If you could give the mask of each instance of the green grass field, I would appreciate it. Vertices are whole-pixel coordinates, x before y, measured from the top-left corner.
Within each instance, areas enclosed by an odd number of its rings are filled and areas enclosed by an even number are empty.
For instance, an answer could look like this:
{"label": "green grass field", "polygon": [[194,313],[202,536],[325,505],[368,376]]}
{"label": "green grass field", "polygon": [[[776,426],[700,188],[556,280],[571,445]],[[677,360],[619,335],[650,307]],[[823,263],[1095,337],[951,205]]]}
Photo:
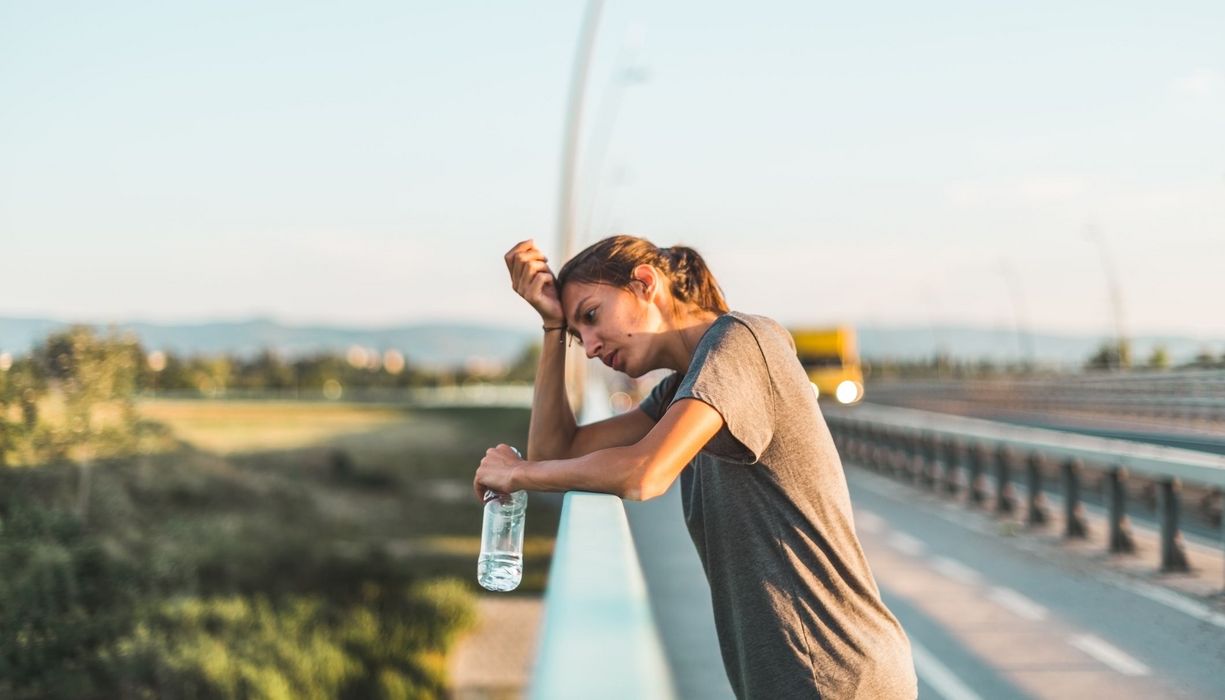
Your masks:
{"label": "green grass field", "polygon": [[[219,457],[254,478],[272,478],[291,481],[305,489],[324,518],[331,520],[339,532],[353,533],[366,543],[383,543],[392,554],[416,559],[420,571],[455,576],[475,585],[475,563],[479,551],[482,508],[471,496],[472,475],[486,449],[500,442],[524,447],[529,413],[523,409],[487,408],[410,409],[396,406],[323,402],[197,401],[148,401],[140,404],[141,415],[164,425],[196,451]],[[538,495],[529,501],[524,582],[519,593],[542,593],[560,509],[560,498]]]}
{"label": "green grass field", "polygon": [[[0,697],[286,697],[438,697],[445,691],[445,656],[456,635],[472,622],[482,508],[471,495],[471,477],[486,448],[499,442],[523,446],[529,421],[527,410],[490,408],[420,410],[378,405],[241,401],[146,401],[138,407],[143,420],[166,427],[140,454],[95,461],[88,470],[73,462],[0,469],[0,639]],[[524,583],[514,595],[539,595],[545,584],[561,500],[534,495],[529,504]]]}

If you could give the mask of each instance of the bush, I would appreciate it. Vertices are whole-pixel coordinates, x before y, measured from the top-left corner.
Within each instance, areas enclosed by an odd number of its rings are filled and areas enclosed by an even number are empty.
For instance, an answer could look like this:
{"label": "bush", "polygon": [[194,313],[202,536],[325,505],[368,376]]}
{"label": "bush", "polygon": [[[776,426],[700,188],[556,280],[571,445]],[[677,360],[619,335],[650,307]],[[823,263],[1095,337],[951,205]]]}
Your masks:
{"label": "bush", "polygon": [[445,691],[442,658],[457,633],[473,622],[473,598],[460,583],[442,581],[386,592],[376,586],[363,587],[367,601],[340,609],[329,606],[318,596],[293,597],[276,604],[264,598],[183,598],[166,603],[130,635],[103,654],[115,675],[115,685],[136,696],[214,698],[441,698]]}
{"label": "bush", "polygon": [[99,463],[95,492],[98,508],[87,528],[72,509],[76,484],[73,468],[0,469],[0,639],[0,698],[440,697],[443,693],[445,652],[474,615],[471,595],[461,582],[415,582],[410,562],[390,557],[382,546],[337,540],[330,524],[293,483],[246,480],[174,461],[161,470],[160,488],[140,487],[139,465]]}

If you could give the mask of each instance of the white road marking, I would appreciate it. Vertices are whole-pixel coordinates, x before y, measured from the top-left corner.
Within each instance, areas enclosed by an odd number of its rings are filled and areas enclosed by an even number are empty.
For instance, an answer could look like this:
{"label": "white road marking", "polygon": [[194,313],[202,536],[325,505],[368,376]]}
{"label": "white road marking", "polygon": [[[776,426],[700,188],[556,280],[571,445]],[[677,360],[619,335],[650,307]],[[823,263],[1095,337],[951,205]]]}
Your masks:
{"label": "white road marking", "polygon": [[912,637],[910,642],[916,673],[922,680],[946,700],[981,700],[981,698],[967,686],[947,667],[928,651]]}
{"label": "white road marking", "polygon": [[932,559],[932,567],[938,572],[951,579],[967,585],[975,585],[981,582],[982,578],[977,571],[956,560],[945,557],[937,556]]}
{"label": "white road marking", "polygon": [[899,532],[891,535],[887,541],[889,545],[900,552],[914,556],[921,556],[925,550],[925,546],[923,542],[909,535]]}
{"label": "white road marking", "polygon": [[[1215,626],[1225,628],[1225,615],[1171,590],[1145,583],[1133,581],[1113,573],[1103,571],[1093,573],[1096,578],[1122,589],[1126,590]],[[946,521],[979,532],[986,532],[981,523],[967,513],[943,510],[936,510],[932,514]],[[867,478],[860,481],[858,485],[879,494],[886,490],[880,487],[882,482],[888,486],[892,486],[881,477],[867,472]],[[1043,551],[1041,543],[1015,538],[1008,541],[1010,545],[1029,551]],[[1061,501],[1051,497],[1050,503],[1052,510],[1056,510]],[[905,498],[903,494],[891,493],[892,496]],[[1092,507],[1086,504],[1086,509],[1092,511]]]}
{"label": "white road marking", "polygon": [[1123,675],[1134,676],[1142,676],[1149,675],[1150,671],[1147,666],[1105,641],[1093,635],[1077,635],[1069,639],[1070,644]]}
{"label": "white road marking", "polygon": [[886,528],[884,521],[881,517],[870,511],[863,509],[856,509],[854,512],[854,520],[859,530],[863,532],[872,533],[878,533],[882,531]]}
{"label": "white road marking", "polygon": [[1048,613],[1046,608],[1017,592],[1003,587],[993,587],[988,595],[988,598],[1022,618],[1033,621],[1039,621],[1045,619]]}
{"label": "white road marking", "polygon": [[1225,614],[1213,610],[1207,606],[1167,589],[1137,581],[1131,581],[1116,575],[1102,576],[1108,583],[1156,602],[1208,623],[1225,628]]}

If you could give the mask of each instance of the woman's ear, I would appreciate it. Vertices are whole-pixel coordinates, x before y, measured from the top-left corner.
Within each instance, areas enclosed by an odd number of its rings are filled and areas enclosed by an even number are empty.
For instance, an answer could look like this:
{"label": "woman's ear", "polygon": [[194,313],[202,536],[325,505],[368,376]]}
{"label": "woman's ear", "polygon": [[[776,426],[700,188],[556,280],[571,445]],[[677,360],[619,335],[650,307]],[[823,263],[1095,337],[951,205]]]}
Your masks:
{"label": "woman's ear", "polygon": [[632,287],[645,299],[651,299],[656,291],[659,277],[657,270],[650,265],[646,264],[640,264],[633,269],[631,276],[631,282],[638,282]]}

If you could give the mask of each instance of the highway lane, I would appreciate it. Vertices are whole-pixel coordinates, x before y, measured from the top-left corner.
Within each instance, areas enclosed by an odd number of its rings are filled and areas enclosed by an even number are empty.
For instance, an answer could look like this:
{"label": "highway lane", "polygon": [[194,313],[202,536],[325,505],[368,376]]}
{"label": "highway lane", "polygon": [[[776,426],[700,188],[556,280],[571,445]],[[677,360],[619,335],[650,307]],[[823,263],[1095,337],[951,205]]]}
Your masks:
{"label": "highway lane", "polygon": [[[847,469],[859,534],[882,593],[912,639],[922,698],[957,700],[1013,698],[1118,697],[1209,698],[1225,696],[1225,677],[1219,671],[1225,655],[1225,615],[1198,601],[1143,581],[1131,586],[1092,557],[1072,556],[1032,535],[1001,535],[1014,530],[985,515],[853,466]],[[681,699],[731,697],[715,641],[708,587],[681,518],[677,484],[663,498],[625,504],[655,616]]]}
{"label": "highway lane", "polygon": [[[985,514],[972,514],[883,477],[852,467],[848,471],[859,534],[881,589],[917,646],[942,667],[923,669],[918,652],[915,663],[931,697],[961,698],[1032,697],[1152,697],[1211,698],[1225,696],[1225,677],[1219,671],[1225,655],[1225,615],[1205,620],[1133,591],[1093,560],[1064,556],[1032,537],[1000,535],[1007,531]],[[1186,599],[1171,593],[1175,602]]]}

